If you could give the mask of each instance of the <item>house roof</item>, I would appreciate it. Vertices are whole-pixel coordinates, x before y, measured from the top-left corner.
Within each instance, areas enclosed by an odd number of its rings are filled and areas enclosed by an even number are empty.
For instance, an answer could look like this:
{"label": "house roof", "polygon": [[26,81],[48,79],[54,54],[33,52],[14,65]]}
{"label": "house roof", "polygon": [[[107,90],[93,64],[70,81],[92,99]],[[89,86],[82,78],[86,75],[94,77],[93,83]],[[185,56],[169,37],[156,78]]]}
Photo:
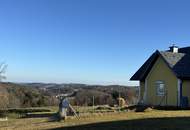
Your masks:
{"label": "house roof", "polygon": [[152,67],[158,58],[159,57],[161,57],[172,71],[176,76],[177,77],[181,79],[190,79],[190,47],[186,47],[184,48],[179,48],[178,53],[174,53],[169,51],[170,50],[164,51],[158,51],[158,50],[153,53],[148,59],[139,69],[131,78],[130,80],[141,80],[139,81],[145,80],[146,77],[150,71]]}

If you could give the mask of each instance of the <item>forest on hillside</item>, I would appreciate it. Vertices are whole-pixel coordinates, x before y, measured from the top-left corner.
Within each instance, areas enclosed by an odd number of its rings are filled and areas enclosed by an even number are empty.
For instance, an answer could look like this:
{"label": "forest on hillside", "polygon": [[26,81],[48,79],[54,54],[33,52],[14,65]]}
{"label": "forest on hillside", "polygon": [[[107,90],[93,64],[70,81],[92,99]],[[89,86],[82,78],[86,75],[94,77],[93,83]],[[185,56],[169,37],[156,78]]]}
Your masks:
{"label": "forest on hillside", "polygon": [[71,98],[69,98],[70,102],[73,105],[86,106],[91,106],[92,104],[92,98],[94,98],[94,104],[97,105],[108,105],[112,106],[117,103],[117,98],[120,96],[125,99],[128,105],[137,103],[138,91],[137,87],[131,87],[115,85],[106,86],[98,85],[73,84],[53,84],[33,83],[27,84],[5,83],[1,83],[0,86],[0,96],[1,98],[0,103],[1,109],[6,108],[21,108],[32,107],[51,106],[55,106],[59,104],[59,100],[55,97],[59,94],[62,94],[69,93],[75,90],[77,90],[76,95]]}

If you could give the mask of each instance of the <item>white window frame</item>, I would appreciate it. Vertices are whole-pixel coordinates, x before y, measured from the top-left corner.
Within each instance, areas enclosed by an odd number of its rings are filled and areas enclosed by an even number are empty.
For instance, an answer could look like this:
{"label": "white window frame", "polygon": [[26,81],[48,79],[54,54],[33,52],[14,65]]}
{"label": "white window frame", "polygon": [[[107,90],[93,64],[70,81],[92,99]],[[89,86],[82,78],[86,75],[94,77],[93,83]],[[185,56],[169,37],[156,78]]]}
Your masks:
{"label": "white window frame", "polygon": [[155,82],[156,90],[156,95],[159,96],[164,96],[166,92],[165,91],[165,85],[164,81],[160,80],[158,80]]}

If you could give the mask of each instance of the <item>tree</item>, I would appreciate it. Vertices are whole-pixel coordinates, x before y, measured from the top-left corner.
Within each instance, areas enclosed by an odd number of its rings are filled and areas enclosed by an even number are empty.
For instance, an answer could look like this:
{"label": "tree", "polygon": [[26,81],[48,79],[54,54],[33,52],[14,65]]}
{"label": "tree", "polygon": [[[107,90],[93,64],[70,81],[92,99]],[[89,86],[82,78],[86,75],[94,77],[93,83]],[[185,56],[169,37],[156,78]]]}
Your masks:
{"label": "tree", "polygon": [[9,95],[6,89],[2,87],[0,87],[0,99],[1,97],[0,104],[0,109],[1,109],[5,110],[8,106],[9,102],[8,98],[9,100]]}
{"label": "tree", "polygon": [[7,67],[7,63],[6,65],[3,61],[3,63],[0,63],[0,82],[2,82],[2,80],[6,79],[6,76],[4,75],[6,71]]}
{"label": "tree", "polygon": [[[8,103],[9,99],[9,95],[6,89],[7,88],[5,88],[1,86],[0,87],[0,100],[1,98],[0,103],[0,109],[5,109],[8,107],[9,101]],[[3,79],[6,79],[6,77],[4,76],[7,66],[5,63],[1,63],[0,66],[0,81],[1,83]]]}

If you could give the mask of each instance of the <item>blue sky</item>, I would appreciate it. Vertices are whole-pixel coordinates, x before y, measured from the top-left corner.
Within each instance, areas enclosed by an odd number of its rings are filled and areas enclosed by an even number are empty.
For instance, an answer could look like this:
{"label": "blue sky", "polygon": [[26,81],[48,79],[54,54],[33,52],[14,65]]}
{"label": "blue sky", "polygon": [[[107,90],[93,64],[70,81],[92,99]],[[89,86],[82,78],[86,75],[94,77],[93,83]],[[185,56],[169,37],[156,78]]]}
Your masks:
{"label": "blue sky", "polygon": [[190,7],[190,2],[183,0],[112,0],[15,0],[0,0],[0,60],[8,64],[7,74],[7,81],[20,82],[45,82],[68,83],[73,82],[77,83],[100,84],[122,84],[126,85],[137,84],[133,82],[129,82],[129,79],[134,73],[156,49],[165,50],[173,43],[181,47],[185,46],[189,46],[190,40]]}

